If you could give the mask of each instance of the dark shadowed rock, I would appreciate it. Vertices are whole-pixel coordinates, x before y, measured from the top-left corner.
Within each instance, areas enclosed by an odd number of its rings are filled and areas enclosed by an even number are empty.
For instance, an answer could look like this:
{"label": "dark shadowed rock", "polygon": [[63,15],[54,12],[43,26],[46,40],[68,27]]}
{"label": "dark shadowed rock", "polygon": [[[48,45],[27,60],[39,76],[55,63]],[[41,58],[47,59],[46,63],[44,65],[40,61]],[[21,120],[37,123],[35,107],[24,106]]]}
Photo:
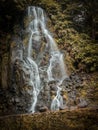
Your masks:
{"label": "dark shadowed rock", "polygon": [[67,106],[60,106],[60,110],[68,110],[70,108]]}
{"label": "dark shadowed rock", "polygon": [[39,112],[44,112],[48,111],[48,108],[45,106],[39,108]]}

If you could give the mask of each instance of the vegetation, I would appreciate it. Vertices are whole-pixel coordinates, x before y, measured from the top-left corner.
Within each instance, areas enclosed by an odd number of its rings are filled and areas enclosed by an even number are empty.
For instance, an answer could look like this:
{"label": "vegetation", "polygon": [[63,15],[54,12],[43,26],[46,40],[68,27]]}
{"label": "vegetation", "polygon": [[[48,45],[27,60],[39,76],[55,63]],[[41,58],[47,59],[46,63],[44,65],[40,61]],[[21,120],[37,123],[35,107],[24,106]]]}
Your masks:
{"label": "vegetation", "polygon": [[[81,2],[77,0],[78,1],[62,1],[58,2],[62,5],[59,6],[61,7],[58,13],[54,14],[51,15],[53,16],[50,16],[52,23],[54,26],[55,33],[57,34],[57,38],[56,39],[58,44],[60,48],[67,51],[67,57],[66,59],[71,66],[69,67],[72,69],[76,69],[88,72],[95,71],[97,70],[98,66],[98,57],[97,46],[98,48],[97,39],[97,34],[96,36],[97,30],[97,25],[94,19],[97,19],[95,15],[96,12],[98,11],[96,7],[92,13],[91,12],[92,7],[95,3],[97,5],[96,1],[92,3],[92,1],[88,2],[87,1],[83,1]],[[91,26],[90,17],[94,17],[92,19],[92,24],[94,24],[94,27]],[[96,28],[95,26],[96,25]]]}
{"label": "vegetation", "polygon": [[65,110],[58,112],[59,111],[54,112],[50,112],[38,114],[33,115],[29,114],[27,115],[23,115],[9,116],[1,117],[0,120],[1,125],[0,126],[0,130],[66,130],[97,130],[98,128],[97,122],[98,118],[97,110],[83,109],[85,110],[81,110],[67,111],[63,111]]}
{"label": "vegetation", "polygon": [[23,1],[15,0],[5,1],[1,0],[0,5],[1,3],[1,14],[0,19],[1,31],[7,32],[11,34],[13,30],[14,25],[22,21],[21,19],[24,11],[27,7],[29,5],[35,5],[44,8],[48,15],[51,21],[50,29],[54,31],[55,32],[55,36],[56,41],[61,49],[62,50],[66,50],[67,53],[65,58],[69,67],[69,69],[73,70],[75,69],[82,70],[87,72],[96,71],[98,67],[98,53],[97,49],[98,45],[97,43],[98,38],[97,33],[98,35],[98,24],[97,26],[98,21],[98,17],[97,15],[98,11],[98,7],[97,0],[91,0],[89,1],[85,0],[81,1],[77,0],[71,1],[73,0],[48,0],[50,1],[44,0],[37,0],[39,1],[33,0],[35,1],[29,0],[21,0]]}

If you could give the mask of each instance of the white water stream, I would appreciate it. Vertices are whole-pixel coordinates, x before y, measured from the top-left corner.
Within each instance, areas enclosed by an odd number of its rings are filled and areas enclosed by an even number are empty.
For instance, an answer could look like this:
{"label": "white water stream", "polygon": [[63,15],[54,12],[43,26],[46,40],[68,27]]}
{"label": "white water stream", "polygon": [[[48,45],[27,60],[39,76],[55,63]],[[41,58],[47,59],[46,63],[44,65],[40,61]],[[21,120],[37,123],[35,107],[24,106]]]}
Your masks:
{"label": "white water stream", "polygon": [[[31,69],[31,71],[29,83],[33,88],[33,94],[32,105],[30,109],[30,110],[33,114],[35,111],[36,104],[38,99],[38,96],[42,88],[41,84],[39,71],[39,67],[37,63],[32,56],[33,50],[33,45],[35,40],[37,42],[35,43],[40,45],[41,41],[39,40],[42,38],[42,34],[45,39],[46,41],[46,46],[50,47],[49,48],[49,54],[50,56],[47,67],[47,82],[54,81],[57,83],[55,84],[57,89],[56,95],[53,99],[51,103],[51,110],[59,110],[59,108],[63,106],[63,99],[61,95],[61,92],[62,88],[60,87],[63,81],[67,76],[65,69],[63,58],[63,54],[61,53],[60,52],[53,38],[48,30],[46,26],[46,15],[42,9],[38,7],[37,7],[32,6],[28,7],[28,20],[30,21],[28,25],[27,30],[29,33],[28,50],[27,58],[28,60],[29,65]],[[39,45],[35,45],[37,46]]]}

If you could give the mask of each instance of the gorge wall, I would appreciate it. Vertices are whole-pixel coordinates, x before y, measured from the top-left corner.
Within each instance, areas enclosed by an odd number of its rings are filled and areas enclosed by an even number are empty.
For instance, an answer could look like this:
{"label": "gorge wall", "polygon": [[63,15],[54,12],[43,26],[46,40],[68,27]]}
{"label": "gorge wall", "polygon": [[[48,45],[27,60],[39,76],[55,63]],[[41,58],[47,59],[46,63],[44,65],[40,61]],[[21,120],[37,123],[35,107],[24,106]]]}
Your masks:
{"label": "gorge wall", "polygon": [[[85,21],[85,15],[81,14],[81,8],[84,12],[84,4],[78,1],[72,2],[64,1],[66,2],[60,1],[55,1],[51,0],[48,3],[47,0],[40,0],[36,1],[26,0],[22,1],[14,0],[7,1],[1,0],[0,5],[0,31],[1,33],[0,40],[0,94],[1,99],[0,100],[0,115],[9,114],[20,113],[24,113],[28,111],[25,107],[29,107],[26,103],[30,101],[30,95],[26,94],[32,88],[29,86],[20,86],[23,82],[23,72],[22,67],[24,63],[19,59],[15,61],[13,60],[16,55],[21,58],[20,49],[14,56],[13,49],[17,50],[23,47],[22,40],[26,47],[28,46],[26,44],[28,40],[25,36],[30,34],[23,34],[26,26],[27,22],[26,16],[24,19],[26,8],[30,5],[38,6],[44,9],[49,18],[48,21],[48,27],[54,34],[54,38],[57,43],[58,47],[60,48],[60,52],[63,53],[66,64],[68,71],[69,78],[65,79],[62,85],[64,89],[62,89],[61,94],[68,107],[85,107],[89,105],[92,106],[93,102],[97,102],[97,87],[98,83],[97,76],[98,55],[97,48],[97,42],[91,39],[91,34],[88,33],[89,27],[86,31],[86,25],[84,25]],[[48,84],[48,86],[46,82],[43,83],[48,87],[43,88],[46,89],[42,93],[45,104],[48,104],[47,94],[51,90],[51,96],[50,100],[52,100],[56,95],[57,90],[54,89],[55,82],[53,81]],[[42,105],[37,107],[38,111],[43,109],[39,109],[39,107],[47,110],[47,105]],[[71,16],[73,11],[75,13],[74,20]],[[35,48],[39,51],[38,49],[42,49],[42,51],[44,47],[44,43],[42,48]],[[78,18],[78,15],[81,15],[82,20]],[[90,74],[84,73],[86,72],[93,72]],[[15,69],[13,74],[12,68]],[[36,57],[33,53],[32,55]],[[25,99],[23,98],[25,94]],[[64,109],[63,107],[59,109]],[[26,51],[25,53],[24,55],[26,55]],[[46,63],[41,63],[44,64]]]}

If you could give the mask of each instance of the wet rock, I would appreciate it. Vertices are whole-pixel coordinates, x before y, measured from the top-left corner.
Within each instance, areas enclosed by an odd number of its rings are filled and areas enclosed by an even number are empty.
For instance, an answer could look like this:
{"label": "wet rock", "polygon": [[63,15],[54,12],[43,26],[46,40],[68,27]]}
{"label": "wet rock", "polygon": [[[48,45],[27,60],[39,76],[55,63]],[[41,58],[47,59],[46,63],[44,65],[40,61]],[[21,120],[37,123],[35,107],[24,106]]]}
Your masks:
{"label": "wet rock", "polygon": [[51,84],[56,84],[57,81],[56,80],[52,80],[48,82],[49,86]]}
{"label": "wet rock", "polygon": [[44,106],[39,108],[39,112],[44,112],[48,111],[48,107]]}
{"label": "wet rock", "polygon": [[71,81],[71,80],[69,76],[68,79],[67,77],[64,81],[66,82],[64,83],[69,82]]}
{"label": "wet rock", "polygon": [[51,95],[55,95],[56,97],[56,91],[51,91]]}
{"label": "wet rock", "polygon": [[52,91],[57,91],[57,87],[55,85],[51,85],[50,88]]}
{"label": "wet rock", "polygon": [[69,108],[69,107],[65,105],[66,106],[59,106],[61,107],[58,109],[62,110],[66,110],[64,109],[68,110]]}
{"label": "wet rock", "polygon": [[84,108],[88,106],[88,104],[86,100],[82,99],[81,99],[79,104],[77,105],[79,109],[80,108]]}
{"label": "wet rock", "polygon": [[19,103],[20,101],[19,97],[17,97],[14,99],[16,103]]}

